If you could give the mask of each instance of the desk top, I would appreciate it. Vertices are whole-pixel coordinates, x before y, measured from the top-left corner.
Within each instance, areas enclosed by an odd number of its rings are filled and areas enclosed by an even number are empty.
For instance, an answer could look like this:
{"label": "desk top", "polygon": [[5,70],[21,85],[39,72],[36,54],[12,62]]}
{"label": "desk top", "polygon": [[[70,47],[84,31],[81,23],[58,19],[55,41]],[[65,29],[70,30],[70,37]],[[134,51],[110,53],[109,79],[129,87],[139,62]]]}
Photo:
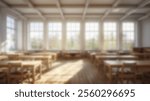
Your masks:
{"label": "desk top", "polygon": [[10,63],[13,64],[17,64],[22,63],[20,64],[24,67],[29,66],[34,66],[42,64],[42,62],[40,61],[20,61],[22,60],[17,61],[13,61],[7,60],[9,61],[1,61],[0,63],[0,67],[6,66],[7,68]]}
{"label": "desk top", "polygon": [[132,53],[133,55],[142,56],[149,55],[150,57],[150,53]]}
{"label": "desk top", "polygon": [[97,59],[137,59],[139,57],[132,55],[99,55],[94,57]]}
{"label": "desk top", "polygon": [[19,59],[51,59],[53,57],[51,56],[47,56],[37,55],[39,56],[35,55],[24,55],[19,57],[21,58]]}
{"label": "desk top", "polygon": [[119,66],[117,67],[119,67],[123,65],[123,63],[136,63],[137,66],[142,67],[149,67],[150,69],[150,60],[108,60],[104,61],[104,64],[108,66],[115,67]]}
{"label": "desk top", "polygon": [[8,56],[0,56],[0,60],[4,60],[8,59]]}

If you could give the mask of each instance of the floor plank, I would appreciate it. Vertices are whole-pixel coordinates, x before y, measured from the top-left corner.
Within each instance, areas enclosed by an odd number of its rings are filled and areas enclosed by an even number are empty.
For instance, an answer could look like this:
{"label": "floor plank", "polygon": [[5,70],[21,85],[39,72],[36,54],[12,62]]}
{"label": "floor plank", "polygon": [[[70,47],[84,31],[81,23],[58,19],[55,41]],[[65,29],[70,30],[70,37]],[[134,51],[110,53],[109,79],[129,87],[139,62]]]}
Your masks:
{"label": "floor plank", "polygon": [[104,76],[103,75],[103,71],[97,68],[89,61],[85,59],[80,59],[76,60],[63,60],[55,62],[52,66],[51,69],[43,74],[41,79],[36,81],[37,84],[97,84],[106,83],[105,80]]}

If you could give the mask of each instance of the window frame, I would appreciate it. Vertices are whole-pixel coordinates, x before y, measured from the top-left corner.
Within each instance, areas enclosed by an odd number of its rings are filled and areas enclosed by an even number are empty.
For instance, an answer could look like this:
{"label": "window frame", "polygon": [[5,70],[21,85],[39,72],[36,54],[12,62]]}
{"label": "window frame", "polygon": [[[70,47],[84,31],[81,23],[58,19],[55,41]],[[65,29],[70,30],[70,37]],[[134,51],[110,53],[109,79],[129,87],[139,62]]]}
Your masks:
{"label": "window frame", "polygon": [[[80,47],[81,49],[81,44],[80,46],[81,41],[80,37],[81,33],[81,22],[79,21],[66,21],[66,38],[64,39],[66,39],[65,43],[66,41],[65,48],[66,46],[65,50],[70,51],[76,51],[81,50]],[[79,47],[78,45],[77,49],[74,49],[68,48],[68,39],[67,41],[68,36],[68,32],[73,32],[71,33],[75,32],[73,33],[79,32],[77,38],[78,36],[79,41],[78,43]],[[73,31],[69,30],[71,31],[68,31],[68,23],[74,23],[79,24],[79,31],[71,30]],[[77,45],[77,42],[76,43]]]}
{"label": "window frame", "polygon": [[[12,51],[16,51],[17,49],[17,42],[18,38],[17,40],[18,36],[17,38],[18,34],[17,29],[17,21],[15,17],[11,15],[7,15],[6,18],[6,40],[8,40],[8,35],[7,37],[8,33],[8,29],[12,31],[13,29],[14,33],[15,36],[13,37],[15,38],[14,43],[14,50],[7,49],[7,48],[8,47],[6,42],[6,51],[9,51],[7,52]],[[8,18],[9,18],[13,20],[14,22],[14,28],[10,27],[8,27],[7,17]]]}
{"label": "window frame", "polygon": [[[30,19],[27,24],[27,29],[28,32],[25,40],[27,40],[27,47],[26,45],[27,50],[36,50],[30,48],[30,43],[29,26],[31,22],[39,22],[43,23],[43,40],[46,40],[44,41],[43,42],[43,46],[40,50],[44,49],[47,50],[53,51],[57,51],[62,50],[60,51],[69,50],[80,50],[89,51],[87,50],[96,51],[93,49],[87,49],[86,46],[86,23],[98,23],[99,27],[98,26],[99,31],[98,36],[98,43],[99,45],[98,50],[104,51],[114,51],[123,50],[124,52],[122,44],[123,38],[122,34],[123,36],[122,23],[125,22],[133,22],[134,24],[134,45],[137,45],[138,43],[138,39],[137,26],[138,22],[134,21],[136,20],[128,19],[123,21],[119,21],[115,19],[107,19],[103,21],[101,21],[97,19],[87,19],[84,21],[82,21],[78,19],[68,19],[65,21],[63,21],[59,19],[48,19],[47,22],[45,22],[39,19]],[[54,50],[49,49],[49,41],[47,36],[49,36],[48,32],[48,24],[49,22],[53,23],[58,22],[62,24],[61,37],[62,37],[61,42],[61,48],[58,50],[52,49]],[[104,23],[109,23],[112,22],[116,23],[116,31],[115,29],[116,35],[116,45],[115,49],[108,49],[106,50],[104,47],[104,34],[105,32],[104,27]],[[78,48],[73,49],[69,49],[67,45],[67,36],[68,38],[67,32],[67,24],[68,22],[75,23],[79,23],[79,26],[80,30],[78,31],[79,33],[77,37],[78,37],[79,42],[76,42],[77,44],[79,43]],[[38,50],[40,49],[35,49]]]}
{"label": "window frame", "polygon": [[42,34],[43,32],[42,39],[42,40],[46,39],[44,37],[45,32],[44,29],[45,31],[44,27],[45,29],[44,22],[42,21],[29,21],[28,24],[28,39],[27,37],[28,41],[28,50],[34,51],[43,50],[44,50],[44,42],[42,41],[41,45],[42,43],[42,48],[40,49],[34,49],[31,47],[31,43],[30,32],[31,34],[30,29],[30,24],[33,23],[42,23],[43,25],[43,29]]}
{"label": "window frame", "polygon": [[[118,36],[119,38],[118,29],[118,22],[113,20],[111,21],[112,20],[108,21],[104,21],[103,24],[103,46],[102,50],[105,51],[117,51],[118,49],[119,44],[118,41],[119,43]],[[116,25],[116,31],[115,29],[116,35],[116,45],[115,43],[116,47],[113,49],[105,49],[105,23],[115,23]],[[112,31],[108,31],[106,32],[110,32]]]}
{"label": "window frame", "polygon": [[[121,46],[121,50],[126,51],[132,51],[132,47],[131,49],[124,49],[123,44],[123,40],[124,42],[123,37],[124,32],[123,27],[123,23],[133,23],[134,28],[133,33],[134,33],[133,36],[134,40],[133,41],[133,48],[136,42],[136,23],[133,21],[122,21],[121,26],[122,26],[121,30],[122,34],[121,37],[122,35],[121,42],[122,40],[121,44],[122,48]],[[128,32],[130,32],[129,30]],[[125,30],[125,32],[126,32],[126,31]]]}
{"label": "window frame", "polygon": [[[100,40],[100,22],[94,21],[86,21],[84,24],[85,28],[84,26],[84,33],[85,33],[84,37],[85,41],[84,40],[85,45],[85,49],[83,50],[90,51],[94,51],[99,50],[100,45],[102,44]],[[89,23],[94,23],[98,24],[98,30],[96,31],[89,31],[92,32],[96,33],[97,31],[97,38],[98,36],[97,40],[97,44],[99,44],[97,47],[97,49],[87,49],[86,44],[86,32],[90,32],[88,31],[86,31],[86,24]]]}
{"label": "window frame", "polygon": [[[63,23],[60,21],[49,21],[47,24],[47,28],[46,26],[47,30],[47,33],[46,33],[48,37],[47,38],[47,39],[48,43],[47,41],[48,45],[47,43],[48,50],[57,51],[62,49],[62,45],[63,35]],[[49,31],[50,33],[49,29],[49,25],[50,23],[55,24],[53,23],[57,24],[55,23],[60,24],[61,28],[60,27],[61,31],[53,31],[56,32],[60,32],[60,37],[61,35],[60,43],[59,41],[60,47],[57,49],[50,49],[49,44],[50,46],[49,39]]]}

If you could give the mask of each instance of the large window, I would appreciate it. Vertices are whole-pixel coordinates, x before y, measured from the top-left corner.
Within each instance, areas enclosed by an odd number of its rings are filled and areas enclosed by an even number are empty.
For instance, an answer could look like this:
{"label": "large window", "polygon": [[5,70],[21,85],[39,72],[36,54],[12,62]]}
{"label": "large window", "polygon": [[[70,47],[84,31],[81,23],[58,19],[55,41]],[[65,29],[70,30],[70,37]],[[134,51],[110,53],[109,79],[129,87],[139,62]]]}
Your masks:
{"label": "large window", "polygon": [[66,46],[67,44],[67,49],[70,50],[78,50],[80,46],[80,41],[79,37],[80,33],[80,23],[70,22],[68,22],[67,25],[67,42]]}
{"label": "large window", "polygon": [[7,19],[7,27],[5,28],[7,28],[6,32],[7,30],[7,34],[6,39],[7,37],[6,46],[6,50],[8,51],[12,51],[16,50],[16,40],[17,36],[16,31],[16,23],[14,18],[8,16]]}
{"label": "large window", "polygon": [[31,22],[30,25],[29,33],[30,37],[30,49],[35,50],[39,50],[43,48],[43,23],[39,22]]}
{"label": "large window", "polygon": [[122,49],[125,50],[131,50],[134,44],[134,40],[135,30],[134,23],[132,22],[124,22],[122,26],[123,33],[122,42]]}
{"label": "large window", "polygon": [[99,24],[95,22],[89,22],[85,24],[85,37],[86,43],[85,41],[86,49],[87,50],[94,50],[98,49],[98,47],[100,44],[98,40],[99,38]]}
{"label": "large window", "polygon": [[62,24],[60,23],[49,23],[48,26],[48,36],[49,40],[48,38],[49,44],[49,49],[53,50],[57,50],[61,49],[61,44],[62,40],[61,42],[62,36]]}
{"label": "large window", "polygon": [[114,22],[105,22],[104,25],[104,50],[116,50],[117,46],[117,24]]}

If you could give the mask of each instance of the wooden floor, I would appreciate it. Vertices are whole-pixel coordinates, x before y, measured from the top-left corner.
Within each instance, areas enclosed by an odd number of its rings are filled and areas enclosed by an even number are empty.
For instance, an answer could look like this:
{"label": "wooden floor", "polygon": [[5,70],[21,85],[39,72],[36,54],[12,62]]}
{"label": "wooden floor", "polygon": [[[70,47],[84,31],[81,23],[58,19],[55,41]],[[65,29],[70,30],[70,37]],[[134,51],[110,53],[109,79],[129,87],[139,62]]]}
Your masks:
{"label": "wooden floor", "polygon": [[44,73],[43,74],[41,78],[42,79],[37,80],[36,83],[39,84],[97,84],[106,83],[105,80],[106,80],[103,75],[103,71],[97,68],[89,61],[85,59],[79,59],[77,60],[62,60],[55,62],[52,66],[50,70]]}

